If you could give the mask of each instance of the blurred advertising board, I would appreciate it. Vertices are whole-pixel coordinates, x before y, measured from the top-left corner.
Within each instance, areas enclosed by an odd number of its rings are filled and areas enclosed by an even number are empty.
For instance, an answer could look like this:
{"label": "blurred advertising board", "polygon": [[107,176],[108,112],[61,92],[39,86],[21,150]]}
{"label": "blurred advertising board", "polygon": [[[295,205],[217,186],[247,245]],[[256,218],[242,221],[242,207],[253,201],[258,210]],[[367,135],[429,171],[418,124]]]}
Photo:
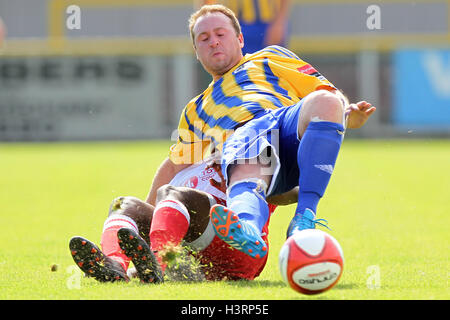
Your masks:
{"label": "blurred advertising board", "polygon": [[167,134],[164,121],[165,113],[162,97],[164,78],[159,57],[125,56],[116,57],[108,56],[70,56],[62,57],[54,56],[34,57],[1,57],[0,62],[0,141],[39,141],[133,139],[165,137]]}
{"label": "blurred advertising board", "polygon": [[428,49],[403,49],[396,51],[393,55],[393,113],[392,115],[394,124],[400,126],[412,126],[417,129],[431,130],[450,129],[450,49]]}

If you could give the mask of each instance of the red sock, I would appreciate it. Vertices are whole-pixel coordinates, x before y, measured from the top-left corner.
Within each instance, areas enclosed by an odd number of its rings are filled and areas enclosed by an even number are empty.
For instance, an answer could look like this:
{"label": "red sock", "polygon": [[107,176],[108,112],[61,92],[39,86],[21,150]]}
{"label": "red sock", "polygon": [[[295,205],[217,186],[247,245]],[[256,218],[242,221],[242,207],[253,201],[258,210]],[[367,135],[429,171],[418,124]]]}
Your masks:
{"label": "red sock", "polygon": [[130,260],[124,253],[123,254],[118,242],[117,231],[122,228],[128,228],[132,229],[138,233],[138,228],[136,224],[130,217],[124,215],[116,214],[108,217],[105,221],[101,239],[101,244],[103,253],[107,256],[115,260],[121,264],[125,271],[127,270],[130,262]]}
{"label": "red sock", "polygon": [[[190,220],[190,216],[186,207],[180,202],[176,200],[164,200],[159,202],[154,211],[150,231],[150,237],[151,247],[153,251],[159,251],[163,249],[166,244],[171,243],[174,245],[179,245],[186,234],[189,227]],[[164,270],[166,266],[162,262],[158,254],[156,254],[161,266]]]}

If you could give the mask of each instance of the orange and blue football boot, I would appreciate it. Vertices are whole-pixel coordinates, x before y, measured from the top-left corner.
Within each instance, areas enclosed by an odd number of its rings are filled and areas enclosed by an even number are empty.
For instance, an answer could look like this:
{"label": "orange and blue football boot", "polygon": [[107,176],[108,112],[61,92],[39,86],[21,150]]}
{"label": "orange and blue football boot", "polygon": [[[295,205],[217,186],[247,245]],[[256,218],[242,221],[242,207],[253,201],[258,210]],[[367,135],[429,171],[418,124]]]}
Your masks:
{"label": "orange and blue football boot", "polygon": [[261,234],[253,224],[249,223],[244,220],[240,220],[238,216],[230,209],[224,206],[215,204],[210,211],[210,218],[216,235],[222,240],[234,248],[249,255],[254,258],[259,258],[264,257],[267,253],[267,245],[261,236]]}

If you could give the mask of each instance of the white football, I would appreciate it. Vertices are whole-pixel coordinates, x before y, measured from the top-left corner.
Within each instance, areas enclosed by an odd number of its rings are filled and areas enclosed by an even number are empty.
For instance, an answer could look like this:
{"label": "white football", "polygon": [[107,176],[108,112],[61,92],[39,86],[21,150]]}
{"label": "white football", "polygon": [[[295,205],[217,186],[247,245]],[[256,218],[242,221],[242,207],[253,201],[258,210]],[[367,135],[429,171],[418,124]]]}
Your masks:
{"label": "white football", "polygon": [[339,281],[343,271],[344,260],[342,248],[335,238],[323,231],[318,229],[307,229],[296,233],[287,239],[280,251],[279,258],[279,268],[283,279],[290,287],[299,292],[306,294],[318,294],[330,289]]}

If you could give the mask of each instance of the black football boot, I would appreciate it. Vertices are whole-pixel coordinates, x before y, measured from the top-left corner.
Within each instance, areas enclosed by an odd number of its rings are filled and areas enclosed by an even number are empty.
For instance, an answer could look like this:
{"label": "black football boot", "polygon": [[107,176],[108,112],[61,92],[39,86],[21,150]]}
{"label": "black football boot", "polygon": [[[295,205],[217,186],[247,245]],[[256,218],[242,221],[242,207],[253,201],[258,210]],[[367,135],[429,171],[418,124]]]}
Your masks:
{"label": "black football boot", "polygon": [[127,228],[121,228],[117,233],[120,246],[124,252],[132,261],[136,269],[140,281],[144,283],[151,283],[155,284],[164,282],[163,275],[161,267],[156,257],[149,246],[142,237],[139,236],[134,230]]}
{"label": "black football boot", "polygon": [[70,239],[69,246],[73,260],[78,266],[88,277],[92,277],[101,282],[130,281],[125,271],[120,263],[104,255],[100,249],[92,242],[82,237],[76,236]]}

